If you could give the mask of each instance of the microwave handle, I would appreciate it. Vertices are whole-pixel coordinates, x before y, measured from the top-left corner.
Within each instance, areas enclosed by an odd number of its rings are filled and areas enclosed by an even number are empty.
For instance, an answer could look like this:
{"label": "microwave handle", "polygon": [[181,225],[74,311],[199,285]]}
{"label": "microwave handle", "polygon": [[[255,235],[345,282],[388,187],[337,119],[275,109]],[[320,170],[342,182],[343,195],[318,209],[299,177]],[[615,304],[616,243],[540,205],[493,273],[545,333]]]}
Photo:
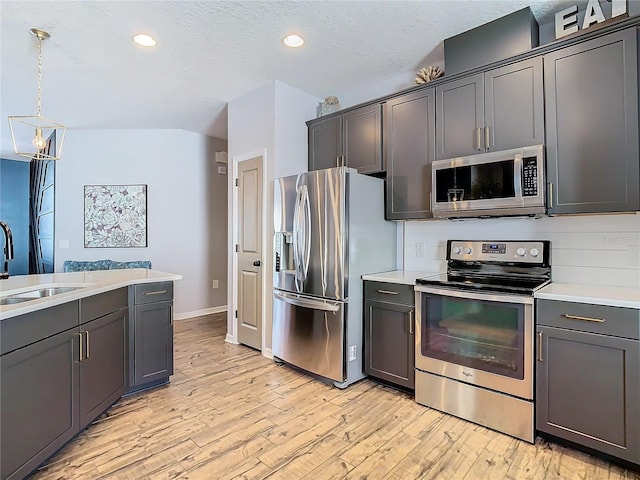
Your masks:
{"label": "microwave handle", "polygon": [[519,199],[523,199],[522,184],[522,178],[523,166],[522,153],[517,153],[519,154],[515,154],[514,161],[514,182],[515,198]]}

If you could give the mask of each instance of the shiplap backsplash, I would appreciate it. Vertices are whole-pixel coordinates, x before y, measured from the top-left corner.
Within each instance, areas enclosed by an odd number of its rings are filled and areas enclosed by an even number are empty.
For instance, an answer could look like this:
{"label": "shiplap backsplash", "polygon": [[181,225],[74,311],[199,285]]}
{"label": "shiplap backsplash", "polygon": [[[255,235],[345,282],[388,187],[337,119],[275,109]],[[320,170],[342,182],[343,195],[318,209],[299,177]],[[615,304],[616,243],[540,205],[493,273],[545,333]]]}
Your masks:
{"label": "shiplap backsplash", "polygon": [[404,269],[431,272],[446,270],[445,252],[447,239],[473,240],[551,240],[552,280],[558,282],[631,287],[640,288],[640,214],[621,214],[615,215],[573,216],[551,217],[537,219],[525,218],[472,219],[456,221],[439,220],[404,222],[404,246],[403,261]]}

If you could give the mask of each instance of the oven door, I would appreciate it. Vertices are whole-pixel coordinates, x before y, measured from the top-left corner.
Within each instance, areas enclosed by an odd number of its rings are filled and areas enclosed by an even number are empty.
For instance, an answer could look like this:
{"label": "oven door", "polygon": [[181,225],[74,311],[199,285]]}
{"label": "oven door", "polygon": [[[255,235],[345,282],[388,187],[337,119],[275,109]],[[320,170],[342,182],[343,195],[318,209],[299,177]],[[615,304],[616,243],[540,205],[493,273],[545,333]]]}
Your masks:
{"label": "oven door", "polygon": [[528,296],[482,293],[436,287],[416,286],[416,368],[431,373],[529,400],[533,399],[533,298]]}

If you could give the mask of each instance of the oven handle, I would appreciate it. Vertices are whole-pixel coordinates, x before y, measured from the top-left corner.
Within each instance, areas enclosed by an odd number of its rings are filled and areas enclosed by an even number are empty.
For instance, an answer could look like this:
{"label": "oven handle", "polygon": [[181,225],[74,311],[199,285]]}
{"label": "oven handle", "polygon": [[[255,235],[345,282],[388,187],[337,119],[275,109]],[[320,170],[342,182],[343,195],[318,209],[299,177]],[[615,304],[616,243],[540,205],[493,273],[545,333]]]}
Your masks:
{"label": "oven handle", "polygon": [[430,287],[421,285],[413,287],[416,292],[429,293],[442,296],[476,300],[480,300],[507,303],[528,304],[532,305],[534,301],[533,296],[500,294],[494,293],[476,293],[471,291],[451,289]]}

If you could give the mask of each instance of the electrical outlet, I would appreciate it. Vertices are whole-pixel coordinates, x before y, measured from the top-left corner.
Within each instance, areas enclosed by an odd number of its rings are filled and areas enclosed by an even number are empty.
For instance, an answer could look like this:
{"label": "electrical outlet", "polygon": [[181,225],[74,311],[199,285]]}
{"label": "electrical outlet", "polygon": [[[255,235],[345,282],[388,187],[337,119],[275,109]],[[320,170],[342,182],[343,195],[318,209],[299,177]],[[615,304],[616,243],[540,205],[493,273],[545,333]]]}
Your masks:
{"label": "electrical outlet", "polygon": [[215,289],[219,288],[219,281],[217,280],[213,280],[212,283],[212,289]]}
{"label": "electrical outlet", "polygon": [[416,242],[415,245],[416,257],[424,257],[425,253],[425,243],[423,242]]}

